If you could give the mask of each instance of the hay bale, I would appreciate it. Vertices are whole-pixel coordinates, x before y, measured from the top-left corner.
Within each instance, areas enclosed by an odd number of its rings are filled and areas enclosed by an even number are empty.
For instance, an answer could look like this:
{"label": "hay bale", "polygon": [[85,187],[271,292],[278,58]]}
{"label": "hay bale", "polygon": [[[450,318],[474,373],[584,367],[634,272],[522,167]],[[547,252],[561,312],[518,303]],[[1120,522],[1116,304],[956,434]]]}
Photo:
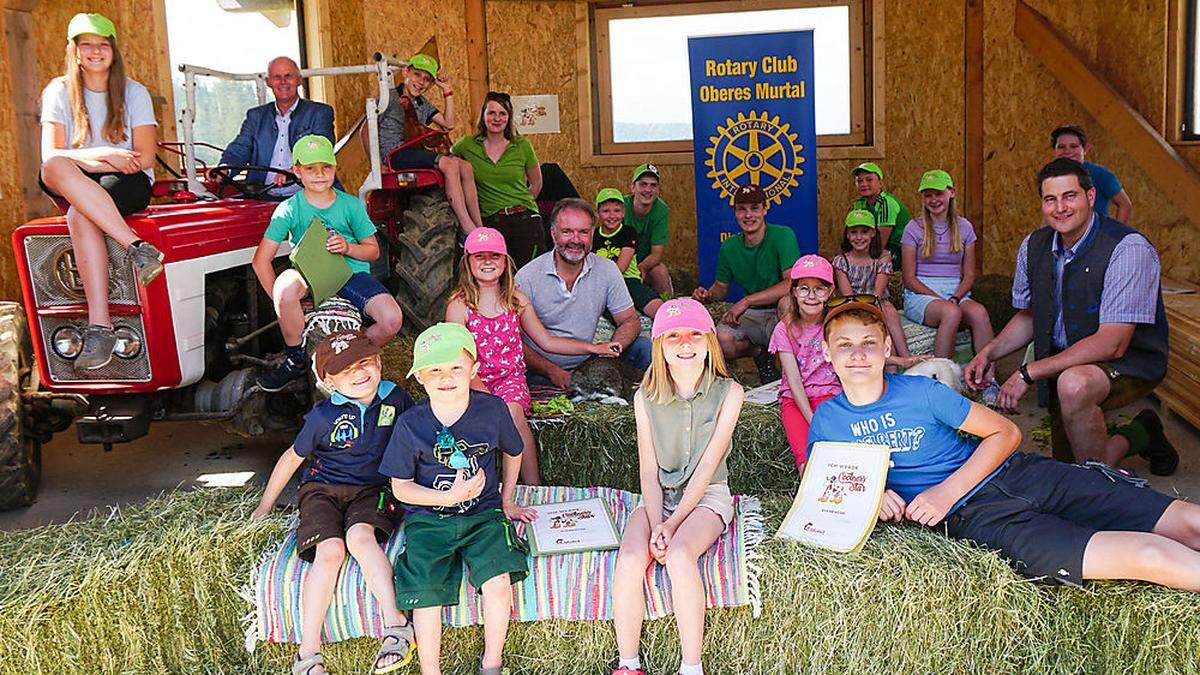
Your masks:
{"label": "hay bale", "polygon": [[[860,554],[847,557],[771,538],[760,547],[763,615],[753,620],[748,607],[709,612],[705,653],[713,672],[779,673],[812,672],[1100,672],[1114,669],[1131,672],[1189,672],[1195,669],[1195,645],[1200,643],[1200,596],[1132,583],[1104,583],[1085,590],[1046,587],[1020,581],[998,557],[915,526],[881,525]],[[244,651],[242,617],[251,607],[239,594],[260,554],[282,535],[283,515],[259,523],[247,520],[259,493],[250,488],[182,492],[90,520],[0,536],[0,672],[207,672],[286,673],[295,647],[262,644],[254,654]],[[593,674],[611,662],[616,652],[611,623],[551,621],[512,625],[506,645],[506,664],[513,673]],[[647,622],[642,650],[651,672],[667,672],[680,660],[675,625],[670,619]],[[474,672],[482,646],[482,630],[447,629],[443,646],[444,672]],[[323,648],[333,672],[360,672],[371,662],[377,641],[356,640]],[[775,530],[791,498],[779,494],[763,501],[767,530]],[[734,481],[739,491],[759,480]]]}
{"label": "hay bale", "polygon": [[972,298],[984,306],[987,310],[994,330],[998,333],[1015,314],[1016,310],[1012,306],[1012,299],[1011,295],[1013,279],[1011,275],[993,274],[980,276],[976,281],[972,290]]}

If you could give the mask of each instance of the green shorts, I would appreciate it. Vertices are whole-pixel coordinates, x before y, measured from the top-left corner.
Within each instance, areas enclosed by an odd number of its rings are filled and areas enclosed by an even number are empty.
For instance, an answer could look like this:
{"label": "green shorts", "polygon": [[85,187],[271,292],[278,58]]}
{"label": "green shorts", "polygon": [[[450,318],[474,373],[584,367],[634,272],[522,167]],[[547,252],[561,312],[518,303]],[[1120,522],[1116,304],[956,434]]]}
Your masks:
{"label": "green shorts", "polygon": [[514,526],[498,508],[477,514],[464,516],[456,515],[440,516],[423,513],[408,515],[404,520],[405,548],[394,567],[394,584],[397,606],[401,610],[429,607],[457,605],[464,562],[467,567],[472,584],[478,589],[491,578],[507,573],[512,584],[524,579],[528,572],[528,546],[516,533]]}
{"label": "green shorts", "polygon": [[662,299],[660,295],[646,285],[639,279],[635,279],[631,277],[625,277],[625,283],[637,310],[644,314],[646,306],[655,299]]}

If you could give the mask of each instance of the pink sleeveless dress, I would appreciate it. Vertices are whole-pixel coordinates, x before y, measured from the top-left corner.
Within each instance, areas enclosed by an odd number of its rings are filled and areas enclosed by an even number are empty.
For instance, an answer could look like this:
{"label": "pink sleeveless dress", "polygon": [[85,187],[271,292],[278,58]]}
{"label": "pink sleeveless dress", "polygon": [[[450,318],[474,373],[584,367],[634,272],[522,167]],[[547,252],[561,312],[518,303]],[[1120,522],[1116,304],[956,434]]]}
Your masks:
{"label": "pink sleeveless dress", "polygon": [[515,312],[507,311],[495,317],[487,317],[468,307],[466,326],[476,341],[479,365],[479,376],[492,393],[507,402],[520,404],[527,415],[531,412],[530,407],[531,399],[525,373],[526,367],[524,359],[519,315]]}

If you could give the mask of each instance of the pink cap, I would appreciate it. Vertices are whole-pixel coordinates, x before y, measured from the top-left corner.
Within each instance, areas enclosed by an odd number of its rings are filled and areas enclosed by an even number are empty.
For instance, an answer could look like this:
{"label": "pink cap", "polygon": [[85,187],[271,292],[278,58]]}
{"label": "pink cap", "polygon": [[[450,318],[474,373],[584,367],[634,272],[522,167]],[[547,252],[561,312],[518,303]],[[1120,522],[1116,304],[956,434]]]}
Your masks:
{"label": "pink cap", "polygon": [[652,338],[656,338],[665,333],[678,328],[688,328],[704,332],[715,332],[715,326],[711,315],[703,304],[691,298],[676,298],[665,302],[656,313],[652,329]]}
{"label": "pink cap", "polygon": [[820,255],[810,254],[800,257],[792,267],[790,273],[790,278],[794,280],[804,278],[815,278],[833,286],[834,280],[833,269],[831,263]]}
{"label": "pink cap", "polygon": [[469,255],[484,252],[490,252],[502,255],[509,255],[503,235],[498,230],[488,227],[477,227],[467,235],[464,244],[464,251]]}

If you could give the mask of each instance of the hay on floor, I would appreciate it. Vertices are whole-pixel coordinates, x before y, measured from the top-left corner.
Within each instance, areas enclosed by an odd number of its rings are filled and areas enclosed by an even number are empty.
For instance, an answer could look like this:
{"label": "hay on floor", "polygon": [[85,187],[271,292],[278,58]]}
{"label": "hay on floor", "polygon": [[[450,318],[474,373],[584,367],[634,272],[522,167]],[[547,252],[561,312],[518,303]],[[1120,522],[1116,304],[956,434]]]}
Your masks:
{"label": "hay on floor", "polygon": [[[881,525],[858,556],[839,556],[770,537],[761,547],[763,614],[754,620],[748,608],[709,612],[705,659],[714,672],[777,673],[816,672],[1193,672],[1200,635],[1200,596],[1132,583],[1100,583],[1086,590],[1045,587],[1022,581],[996,556],[914,526]],[[249,654],[243,647],[243,618],[252,608],[240,593],[263,549],[282,536],[283,515],[258,523],[247,519],[260,494],[253,488],[183,492],[83,522],[0,535],[0,672],[286,673],[294,649],[268,644]],[[616,653],[611,623],[546,621],[511,626],[506,651],[511,673],[596,673],[608,666]],[[678,643],[672,619],[647,622],[642,650],[652,672],[667,672],[679,662]],[[480,628],[446,630],[442,661],[446,672],[474,672],[483,643]],[[788,478],[768,463],[753,480],[734,480],[739,492],[756,482],[774,492],[762,502],[768,531],[773,532],[790,502]],[[367,668],[378,645],[372,640],[358,640],[325,647],[333,672],[360,672]],[[572,454],[602,456],[602,448],[574,443]],[[751,468],[749,454],[734,467],[741,473]],[[568,476],[566,464],[558,465],[555,480]],[[580,472],[593,473],[601,468],[587,461]]]}

